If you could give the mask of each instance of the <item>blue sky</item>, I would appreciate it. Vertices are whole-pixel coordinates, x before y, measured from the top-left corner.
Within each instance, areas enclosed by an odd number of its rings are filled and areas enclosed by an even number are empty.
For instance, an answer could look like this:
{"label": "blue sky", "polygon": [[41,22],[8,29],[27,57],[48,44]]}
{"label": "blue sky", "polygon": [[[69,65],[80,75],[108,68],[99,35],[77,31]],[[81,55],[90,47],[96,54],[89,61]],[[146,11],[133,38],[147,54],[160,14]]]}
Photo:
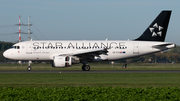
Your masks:
{"label": "blue sky", "polygon": [[[83,0],[1,0],[0,7],[0,14],[1,12],[0,20],[0,41],[14,42],[18,40],[18,34],[12,34],[19,31],[18,26],[12,26],[19,23],[19,14],[21,17],[21,23],[27,24],[28,20],[28,16],[31,16],[30,20],[33,25],[30,30],[34,33],[30,36],[35,40],[46,40],[44,39],[53,40],[104,40],[107,38],[110,40],[125,40],[129,39],[131,40],[135,39],[140,36],[149,25],[162,10],[172,10],[172,14],[167,33],[166,40],[168,42],[173,42],[180,45],[179,35],[180,29],[179,30],[180,16],[180,0],[172,0],[174,1],[166,0],[151,0],[147,1],[143,0],[89,0],[91,1]],[[22,31],[27,32],[28,30],[27,26],[22,26]],[[28,40],[27,35],[22,35],[22,40]]]}

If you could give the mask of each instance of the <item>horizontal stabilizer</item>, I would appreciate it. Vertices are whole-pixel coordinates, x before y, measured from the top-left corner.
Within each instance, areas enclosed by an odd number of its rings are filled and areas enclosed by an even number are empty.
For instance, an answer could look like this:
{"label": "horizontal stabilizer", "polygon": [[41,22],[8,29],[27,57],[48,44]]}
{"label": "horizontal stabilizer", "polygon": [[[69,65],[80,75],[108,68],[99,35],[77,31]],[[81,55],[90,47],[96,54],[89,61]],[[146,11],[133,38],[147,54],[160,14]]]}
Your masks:
{"label": "horizontal stabilizer", "polygon": [[172,43],[168,43],[166,44],[154,45],[151,47],[156,48],[161,48],[165,47],[168,48],[168,46],[171,47],[175,47],[176,45]]}

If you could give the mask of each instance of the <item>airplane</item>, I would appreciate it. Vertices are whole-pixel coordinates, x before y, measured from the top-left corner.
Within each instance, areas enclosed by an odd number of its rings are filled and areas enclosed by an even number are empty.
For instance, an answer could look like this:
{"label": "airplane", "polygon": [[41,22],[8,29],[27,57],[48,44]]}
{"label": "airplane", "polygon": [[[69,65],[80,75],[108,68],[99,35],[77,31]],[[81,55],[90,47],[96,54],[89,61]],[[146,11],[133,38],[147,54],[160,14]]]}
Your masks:
{"label": "airplane", "polygon": [[31,71],[31,61],[52,61],[52,67],[59,68],[64,67],[68,67],[72,65],[77,63],[81,63],[83,64],[82,69],[84,71],[89,71],[91,67],[87,64],[90,62],[99,61],[109,61],[127,59],[149,54],[159,52],[170,49],[176,47],[176,44],[168,42],[164,42],[165,40],[167,30],[171,14],[171,10],[165,10],[160,13],[144,32],[140,37],[131,41],[129,40],[125,41],[119,40],[90,40],[76,41],[72,40],[64,41],[57,40],[53,41],[49,41],[45,40],[39,41],[34,40],[21,42],[14,44],[11,49],[6,50],[3,54],[4,57],[10,59],[22,61],[29,61],[27,69],[29,71]]}

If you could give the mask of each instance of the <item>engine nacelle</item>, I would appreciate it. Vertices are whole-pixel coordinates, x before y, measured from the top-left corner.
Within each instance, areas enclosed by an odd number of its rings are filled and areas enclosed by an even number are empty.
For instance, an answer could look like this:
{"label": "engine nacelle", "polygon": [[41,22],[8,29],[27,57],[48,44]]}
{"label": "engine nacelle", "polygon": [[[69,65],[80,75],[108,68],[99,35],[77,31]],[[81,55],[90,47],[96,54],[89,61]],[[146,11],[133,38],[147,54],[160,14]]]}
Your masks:
{"label": "engine nacelle", "polygon": [[52,65],[52,67],[68,67],[72,65],[72,58],[69,56],[54,56],[53,60],[54,58]]}

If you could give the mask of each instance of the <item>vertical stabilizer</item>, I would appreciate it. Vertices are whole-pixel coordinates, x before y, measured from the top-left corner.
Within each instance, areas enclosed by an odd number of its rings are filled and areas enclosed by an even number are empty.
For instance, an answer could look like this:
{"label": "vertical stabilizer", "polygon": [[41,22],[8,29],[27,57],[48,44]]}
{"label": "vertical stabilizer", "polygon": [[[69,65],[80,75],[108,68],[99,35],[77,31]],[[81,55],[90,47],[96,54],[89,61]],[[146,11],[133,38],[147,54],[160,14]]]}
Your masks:
{"label": "vertical stabilizer", "polygon": [[138,38],[133,41],[157,41],[164,42],[166,35],[167,30],[168,28],[169,20],[171,15],[171,11],[162,11],[150,25],[139,38]]}

